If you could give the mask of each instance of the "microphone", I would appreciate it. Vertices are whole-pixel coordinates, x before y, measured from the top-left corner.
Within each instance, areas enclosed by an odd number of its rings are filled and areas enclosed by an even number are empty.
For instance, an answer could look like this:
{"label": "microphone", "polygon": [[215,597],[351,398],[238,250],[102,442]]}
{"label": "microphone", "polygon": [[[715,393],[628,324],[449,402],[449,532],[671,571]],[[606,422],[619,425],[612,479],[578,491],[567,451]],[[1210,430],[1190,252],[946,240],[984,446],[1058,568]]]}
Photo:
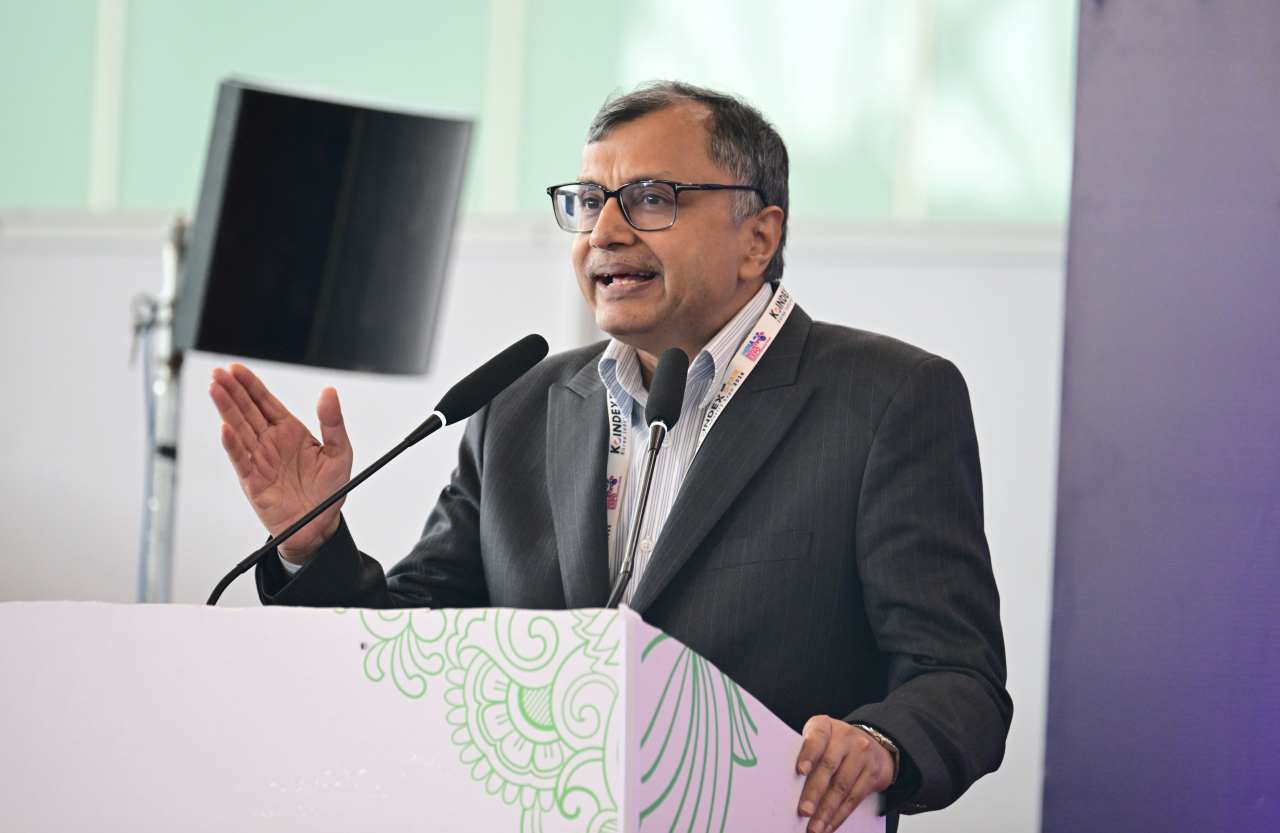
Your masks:
{"label": "microphone", "polygon": [[689,362],[688,356],[681,350],[673,347],[668,349],[660,356],[650,387],[644,416],[649,427],[649,445],[642,476],[640,497],[630,527],[625,558],[605,608],[615,608],[621,600],[632,575],[642,520],[647,504],[657,456],[667,434],[676,424],[680,416],[684,398]]}
{"label": "microphone", "polygon": [[394,458],[443,426],[457,423],[469,417],[522,376],[545,357],[549,349],[546,340],[541,335],[531,334],[511,345],[456,384],[442,397],[429,417],[396,446],[345,484],[305,515],[235,566],[217,585],[206,603],[214,607],[227,587],[238,577],[249,570],[269,552],[297,532]]}
{"label": "microphone", "polygon": [[646,423],[651,426],[657,423],[662,423],[665,431],[669,432],[676,425],[681,412],[685,391],[689,360],[686,354],[678,348],[669,348],[660,357],[650,387],[645,410]]}

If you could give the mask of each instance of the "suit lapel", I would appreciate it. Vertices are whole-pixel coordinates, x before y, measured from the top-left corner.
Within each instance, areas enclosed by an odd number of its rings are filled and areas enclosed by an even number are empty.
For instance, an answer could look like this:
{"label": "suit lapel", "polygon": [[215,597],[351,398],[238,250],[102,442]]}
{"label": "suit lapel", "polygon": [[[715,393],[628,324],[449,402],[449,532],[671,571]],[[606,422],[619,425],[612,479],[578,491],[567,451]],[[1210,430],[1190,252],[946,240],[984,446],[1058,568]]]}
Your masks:
{"label": "suit lapel", "polygon": [[608,599],[609,589],[605,502],[606,455],[607,449],[606,395],[593,358],[569,383],[552,385],[548,392],[547,457],[547,485],[567,608],[602,607]]}
{"label": "suit lapel", "polygon": [[632,607],[641,613],[655,600],[749,482],[788,431],[812,393],[812,385],[796,384],[799,361],[813,321],[797,306],[760,363],[719,418],[690,467],[633,598]]}

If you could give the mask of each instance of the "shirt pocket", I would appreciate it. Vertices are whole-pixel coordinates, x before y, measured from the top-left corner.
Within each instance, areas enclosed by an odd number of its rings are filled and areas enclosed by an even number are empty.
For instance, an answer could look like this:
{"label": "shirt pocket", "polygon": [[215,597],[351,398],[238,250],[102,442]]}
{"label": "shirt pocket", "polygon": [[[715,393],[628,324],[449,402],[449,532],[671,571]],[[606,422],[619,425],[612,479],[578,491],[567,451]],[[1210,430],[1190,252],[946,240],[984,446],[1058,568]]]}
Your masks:
{"label": "shirt pocket", "polygon": [[810,557],[811,531],[782,531],[721,541],[704,559],[697,571],[713,571],[758,564],[805,560]]}

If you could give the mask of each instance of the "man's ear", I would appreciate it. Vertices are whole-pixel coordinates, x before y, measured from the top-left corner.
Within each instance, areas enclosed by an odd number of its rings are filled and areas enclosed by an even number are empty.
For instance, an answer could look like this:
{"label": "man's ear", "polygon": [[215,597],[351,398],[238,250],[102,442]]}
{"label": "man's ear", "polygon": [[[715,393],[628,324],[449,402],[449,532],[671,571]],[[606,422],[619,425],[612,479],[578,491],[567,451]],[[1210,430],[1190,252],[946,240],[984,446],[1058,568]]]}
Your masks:
{"label": "man's ear", "polygon": [[783,220],[786,215],[779,206],[768,206],[743,222],[741,232],[744,238],[744,253],[739,275],[740,280],[755,280],[763,274],[781,242]]}

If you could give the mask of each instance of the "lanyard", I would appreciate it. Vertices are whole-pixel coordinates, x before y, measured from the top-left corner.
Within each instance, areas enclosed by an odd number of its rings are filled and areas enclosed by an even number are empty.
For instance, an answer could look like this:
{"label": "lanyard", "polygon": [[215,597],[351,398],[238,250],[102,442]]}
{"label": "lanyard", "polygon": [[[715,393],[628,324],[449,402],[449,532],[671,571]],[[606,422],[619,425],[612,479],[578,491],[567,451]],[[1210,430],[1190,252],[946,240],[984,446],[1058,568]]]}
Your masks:
{"label": "lanyard", "polygon": [[[695,454],[726,407],[773,342],[795,306],[794,300],[785,287],[779,285],[765,310],[735,353],[723,382],[703,417]],[[629,472],[631,452],[631,413],[625,413],[606,388],[609,430],[606,483],[606,514],[608,549],[611,565],[614,558],[614,549],[622,490]]]}

